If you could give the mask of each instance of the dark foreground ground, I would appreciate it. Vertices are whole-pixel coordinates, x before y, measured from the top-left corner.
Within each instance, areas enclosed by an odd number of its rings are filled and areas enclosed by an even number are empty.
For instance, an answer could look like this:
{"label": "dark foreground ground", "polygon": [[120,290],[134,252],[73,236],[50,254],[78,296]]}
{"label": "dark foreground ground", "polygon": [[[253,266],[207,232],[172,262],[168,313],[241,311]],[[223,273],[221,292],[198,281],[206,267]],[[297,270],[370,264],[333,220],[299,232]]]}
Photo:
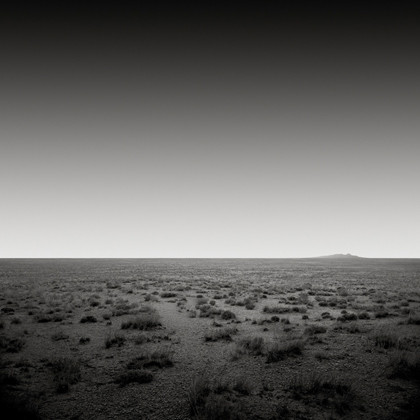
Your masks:
{"label": "dark foreground ground", "polygon": [[267,260],[0,260],[0,418],[79,419],[373,419],[411,419],[419,408],[420,354],[420,260],[329,259]]}

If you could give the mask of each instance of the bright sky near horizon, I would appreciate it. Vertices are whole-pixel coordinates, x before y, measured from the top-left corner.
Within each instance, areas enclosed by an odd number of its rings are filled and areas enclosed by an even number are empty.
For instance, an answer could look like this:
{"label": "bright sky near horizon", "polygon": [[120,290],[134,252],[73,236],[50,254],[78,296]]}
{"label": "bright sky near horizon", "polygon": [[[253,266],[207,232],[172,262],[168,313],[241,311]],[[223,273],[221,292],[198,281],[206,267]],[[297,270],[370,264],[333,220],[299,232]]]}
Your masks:
{"label": "bright sky near horizon", "polygon": [[279,26],[266,22],[231,30],[231,25],[220,23],[206,28],[163,25],[139,27],[133,23],[121,27],[109,21],[92,32],[84,22],[78,22],[76,36],[71,37],[74,27],[13,22],[1,28],[2,65],[0,87],[0,257],[308,257],[346,252],[367,257],[420,257],[420,85],[420,56],[412,35],[417,29],[407,24],[353,26],[354,22],[333,26],[315,21]]}

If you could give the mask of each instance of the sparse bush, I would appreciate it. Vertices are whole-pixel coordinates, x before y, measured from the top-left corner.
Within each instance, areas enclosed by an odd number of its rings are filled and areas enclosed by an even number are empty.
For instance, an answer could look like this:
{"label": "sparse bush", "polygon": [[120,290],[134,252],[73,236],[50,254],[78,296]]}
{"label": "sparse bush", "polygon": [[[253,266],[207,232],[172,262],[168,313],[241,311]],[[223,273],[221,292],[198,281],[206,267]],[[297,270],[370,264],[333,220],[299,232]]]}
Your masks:
{"label": "sparse bush", "polygon": [[161,298],[172,298],[177,296],[177,293],[171,292],[163,292],[160,294]]}
{"label": "sparse bush", "polygon": [[326,333],[327,329],[323,326],[319,325],[309,325],[305,330],[305,334],[312,335],[324,333]]}
{"label": "sparse bush", "polygon": [[385,318],[389,316],[389,315],[388,311],[384,310],[379,310],[374,313],[375,318],[379,319],[381,318]]}
{"label": "sparse bush", "polygon": [[370,316],[368,312],[364,311],[358,314],[358,319],[365,320],[370,319]]}
{"label": "sparse bush", "polygon": [[271,363],[283,360],[288,357],[292,357],[296,356],[301,355],[304,348],[304,340],[294,340],[287,342],[283,343],[275,342],[267,346],[267,352],[266,350],[267,360],[266,358],[267,363]]}
{"label": "sparse bush", "polygon": [[65,340],[69,338],[69,335],[66,334],[62,331],[61,331],[54,333],[51,337],[52,341],[56,341]]}
{"label": "sparse bush", "polygon": [[133,370],[144,369],[150,369],[157,368],[159,369],[173,366],[172,355],[172,351],[167,348],[162,348],[152,351],[144,351],[140,353],[140,355],[130,361],[127,365],[127,369]]}
{"label": "sparse bush", "polygon": [[123,346],[126,341],[126,339],[123,335],[116,333],[112,334],[114,335],[109,335],[105,340],[105,348],[108,349],[113,346],[117,346],[119,347]]}
{"label": "sparse bush", "polygon": [[17,353],[21,351],[25,344],[25,340],[18,338],[11,338],[4,336],[0,336],[0,350],[10,353]]}
{"label": "sparse bush", "polygon": [[97,321],[96,317],[92,315],[87,315],[83,317],[82,317],[80,321],[80,323],[96,323]]}
{"label": "sparse bush", "polygon": [[118,376],[115,381],[117,383],[121,386],[127,385],[131,383],[137,383],[141,384],[145,383],[149,383],[153,381],[153,373],[147,370],[139,369],[137,370],[130,370]]}
{"label": "sparse bush", "polygon": [[407,324],[416,325],[420,325],[420,316],[418,315],[410,315],[407,320]]}
{"label": "sparse bush", "polygon": [[341,416],[345,414],[353,408],[356,398],[356,394],[351,384],[347,382],[325,375],[310,373],[312,374],[298,375],[293,378],[290,384],[290,388],[293,392],[295,398],[299,399],[303,398],[308,399],[316,398],[319,403],[326,407],[330,407],[335,410],[336,413]]}
{"label": "sparse bush", "polygon": [[233,335],[237,334],[238,330],[234,327],[225,327],[223,328],[218,329],[214,329],[212,330],[207,332],[204,337],[205,341],[209,341],[213,342],[221,340],[231,341],[232,339],[232,335]]}
{"label": "sparse bush", "polygon": [[62,393],[68,392],[70,388],[70,385],[76,384],[80,379],[81,377],[80,362],[73,359],[65,358],[59,358],[52,362],[51,366],[54,377],[53,379],[56,386],[57,392]]}
{"label": "sparse bush", "polygon": [[232,352],[232,360],[238,360],[242,355],[247,354],[258,356],[264,354],[265,345],[263,337],[248,337],[239,341]]}
{"label": "sparse bush", "polygon": [[225,420],[244,420],[250,417],[245,412],[241,401],[237,399],[235,392],[243,396],[243,392],[249,390],[240,385],[236,390],[226,384],[220,387],[220,381],[215,384],[205,377],[199,377],[194,379],[190,387],[188,396],[189,398],[190,414],[193,419],[203,419],[214,420],[218,419]]}
{"label": "sparse bush", "polygon": [[161,326],[160,317],[155,313],[144,313],[122,323],[121,325],[121,329],[130,329],[145,330],[149,330]]}
{"label": "sparse bush", "polygon": [[392,333],[378,333],[373,337],[375,342],[375,346],[380,347],[385,349],[396,348],[401,348],[401,344],[402,344],[400,339],[396,334]]}
{"label": "sparse bush", "polygon": [[358,318],[357,314],[353,313],[344,313],[339,317],[338,316],[337,321],[342,322],[354,321],[358,319]]}
{"label": "sparse bush", "polygon": [[141,333],[135,337],[134,340],[134,341],[136,345],[140,345],[145,343],[149,341],[149,340],[146,334],[142,333]]}
{"label": "sparse bush", "polygon": [[89,343],[91,341],[90,337],[81,337],[79,340],[79,344],[83,344],[82,345]]}
{"label": "sparse bush", "polygon": [[292,310],[288,307],[276,306],[264,306],[263,311],[265,313],[273,313],[278,314],[287,313],[291,311]]}
{"label": "sparse bush", "polygon": [[236,319],[236,316],[232,311],[226,310],[221,313],[221,317],[223,320],[227,320]]}
{"label": "sparse bush", "polygon": [[420,354],[412,354],[405,352],[396,352],[390,357],[388,366],[390,370],[389,378],[399,378],[409,380],[414,380],[418,382],[420,381]]}

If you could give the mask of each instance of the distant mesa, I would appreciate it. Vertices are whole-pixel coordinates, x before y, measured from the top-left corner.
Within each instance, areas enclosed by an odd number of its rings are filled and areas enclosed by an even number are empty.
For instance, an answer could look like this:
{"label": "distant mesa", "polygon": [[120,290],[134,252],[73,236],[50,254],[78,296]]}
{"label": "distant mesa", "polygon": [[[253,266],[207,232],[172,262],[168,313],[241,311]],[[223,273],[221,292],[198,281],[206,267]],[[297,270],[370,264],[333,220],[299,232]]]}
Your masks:
{"label": "distant mesa", "polygon": [[337,259],[356,259],[363,258],[349,253],[348,253],[346,254],[336,254],[324,256],[316,257],[318,258]]}

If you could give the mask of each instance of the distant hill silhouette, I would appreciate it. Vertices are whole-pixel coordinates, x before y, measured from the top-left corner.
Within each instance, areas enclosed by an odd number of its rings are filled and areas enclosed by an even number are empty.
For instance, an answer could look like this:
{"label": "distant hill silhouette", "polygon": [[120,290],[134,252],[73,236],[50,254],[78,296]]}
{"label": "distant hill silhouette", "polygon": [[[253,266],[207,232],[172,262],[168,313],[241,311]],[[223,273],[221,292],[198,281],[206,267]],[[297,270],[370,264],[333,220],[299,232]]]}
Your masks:
{"label": "distant hill silhouette", "polygon": [[348,253],[346,254],[336,254],[324,256],[315,257],[317,258],[332,259],[359,259],[363,257],[361,257]]}

